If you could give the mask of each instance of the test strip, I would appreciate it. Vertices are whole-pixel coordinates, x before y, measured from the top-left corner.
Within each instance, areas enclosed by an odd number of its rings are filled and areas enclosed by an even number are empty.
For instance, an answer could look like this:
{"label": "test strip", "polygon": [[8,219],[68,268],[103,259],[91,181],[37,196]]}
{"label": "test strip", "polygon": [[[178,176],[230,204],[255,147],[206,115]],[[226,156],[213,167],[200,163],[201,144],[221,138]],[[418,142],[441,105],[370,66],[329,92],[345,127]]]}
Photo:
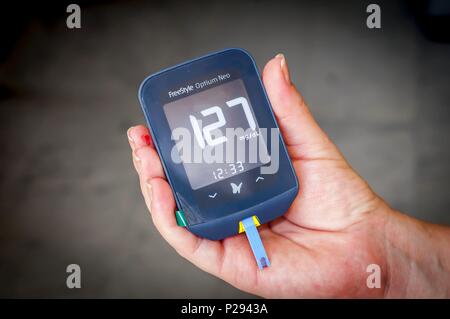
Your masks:
{"label": "test strip", "polygon": [[244,229],[254,255],[259,268],[259,269],[263,269],[265,267],[270,267],[270,262],[267,256],[265,249],[258,232],[257,227],[254,216],[242,220],[242,225]]}

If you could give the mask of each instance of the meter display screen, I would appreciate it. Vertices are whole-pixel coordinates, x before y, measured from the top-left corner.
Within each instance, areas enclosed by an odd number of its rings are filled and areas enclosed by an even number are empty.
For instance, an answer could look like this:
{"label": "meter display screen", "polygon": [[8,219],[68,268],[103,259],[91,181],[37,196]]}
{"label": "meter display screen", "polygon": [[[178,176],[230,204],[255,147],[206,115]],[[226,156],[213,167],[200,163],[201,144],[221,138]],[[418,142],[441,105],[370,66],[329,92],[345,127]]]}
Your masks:
{"label": "meter display screen", "polygon": [[243,81],[239,78],[174,101],[164,105],[163,109],[171,130],[171,137],[176,144],[172,152],[172,160],[181,162],[183,166],[193,191],[266,164],[270,161],[264,137],[264,133],[258,125],[254,110],[248,95]]}

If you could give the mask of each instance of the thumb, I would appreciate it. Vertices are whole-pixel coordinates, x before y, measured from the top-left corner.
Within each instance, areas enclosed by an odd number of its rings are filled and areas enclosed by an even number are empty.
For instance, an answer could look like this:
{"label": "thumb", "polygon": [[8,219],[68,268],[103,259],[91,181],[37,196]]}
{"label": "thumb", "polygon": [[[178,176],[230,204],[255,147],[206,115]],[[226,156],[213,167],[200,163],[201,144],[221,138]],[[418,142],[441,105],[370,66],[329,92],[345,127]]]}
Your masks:
{"label": "thumb", "polygon": [[336,146],[330,140],[314,119],[303,99],[303,98],[291,82],[287,63],[284,55],[279,54],[267,63],[263,71],[263,81],[275,115],[290,155],[294,159],[343,159]]}

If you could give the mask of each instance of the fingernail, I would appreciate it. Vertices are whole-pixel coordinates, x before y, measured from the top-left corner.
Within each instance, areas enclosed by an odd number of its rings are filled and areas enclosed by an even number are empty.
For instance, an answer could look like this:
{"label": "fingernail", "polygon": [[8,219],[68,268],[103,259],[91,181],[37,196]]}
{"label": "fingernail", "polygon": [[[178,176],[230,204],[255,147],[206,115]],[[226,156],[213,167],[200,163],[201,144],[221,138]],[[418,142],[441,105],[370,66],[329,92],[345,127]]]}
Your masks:
{"label": "fingernail", "polygon": [[150,146],[152,142],[151,138],[149,134],[146,134],[141,137],[144,142],[145,142],[147,146]]}
{"label": "fingernail", "polygon": [[146,186],[148,198],[150,202],[151,205],[152,197],[152,187],[150,181],[150,180],[146,182]]}
{"label": "fingernail", "polygon": [[134,144],[134,140],[132,138],[130,134],[130,132],[133,127],[130,127],[127,131],[127,136],[129,141]]}
{"label": "fingernail", "polygon": [[276,58],[280,59],[280,64],[281,70],[284,76],[287,83],[290,84],[291,84],[290,76],[288,66],[285,57],[282,53],[280,53],[276,55]]}

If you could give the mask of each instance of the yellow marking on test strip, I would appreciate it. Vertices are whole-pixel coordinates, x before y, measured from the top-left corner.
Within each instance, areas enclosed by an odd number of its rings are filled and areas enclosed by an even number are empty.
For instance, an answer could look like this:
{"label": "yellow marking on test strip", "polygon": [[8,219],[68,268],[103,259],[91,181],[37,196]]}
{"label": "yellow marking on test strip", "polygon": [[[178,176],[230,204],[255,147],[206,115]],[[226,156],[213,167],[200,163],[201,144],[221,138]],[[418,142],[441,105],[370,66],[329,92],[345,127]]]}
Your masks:
{"label": "yellow marking on test strip", "polygon": [[[260,226],[260,222],[257,216],[255,215],[251,218],[253,218],[253,221],[256,227]],[[241,220],[239,223],[239,233],[241,233],[245,231],[245,229]]]}

